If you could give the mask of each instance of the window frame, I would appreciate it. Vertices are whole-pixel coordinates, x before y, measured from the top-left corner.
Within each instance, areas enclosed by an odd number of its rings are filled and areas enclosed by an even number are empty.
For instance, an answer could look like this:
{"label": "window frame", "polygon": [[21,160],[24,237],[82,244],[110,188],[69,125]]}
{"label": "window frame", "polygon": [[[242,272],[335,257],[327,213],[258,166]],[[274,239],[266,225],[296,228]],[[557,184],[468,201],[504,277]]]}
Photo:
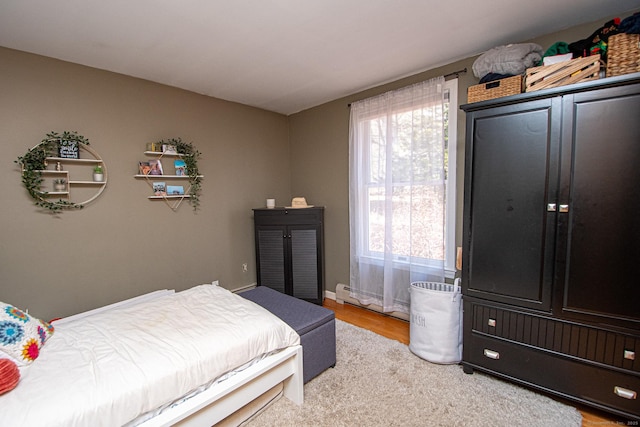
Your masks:
{"label": "window frame", "polygon": [[[448,102],[446,131],[448,136],[446,149],[447,155],[447,171],[445,181],[445,228],[444,233],[445,245],[444,262],[445,276],[452,279],[456,272],[455,262],[456,258],[456,206],[457,142],[458,85],[458,78],[445,81],[444,85],[445,97]],[[430,267],[438,266],[443,261],[426,258],[415,258],[411,260],[406,256],[394,254],[393,262],[394,268],[408,270],[410,261],[414,269],[423,266],[426,272]],[[384,256],[381,252],[367,250],[365,254],[360,254],[360,261],[374,265],[382,265]],[[370,230],[370,208],[363,209],[364,219],[367,225],[367,230]],[[371,160],[371,144],[367,144],[363,149],[367,159]],[[366,187],[367,196],[365,202],[369,206],[369,188],[380,187],[369,182]],[[365,241],[364,247],[369,248],[368,232],[364,235]],[[367,168],[371,168],[371,161],[365,162]],[[369,169],[367,175],[372,176]]]}

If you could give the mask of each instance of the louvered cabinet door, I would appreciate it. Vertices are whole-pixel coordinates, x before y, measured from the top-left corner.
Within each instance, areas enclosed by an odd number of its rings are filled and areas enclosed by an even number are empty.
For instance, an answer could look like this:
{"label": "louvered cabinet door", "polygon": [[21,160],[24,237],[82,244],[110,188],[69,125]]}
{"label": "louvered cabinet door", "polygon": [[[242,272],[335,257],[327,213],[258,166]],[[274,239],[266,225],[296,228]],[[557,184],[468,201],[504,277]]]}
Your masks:
{"label": "louvered cabinet door", "polygon": [[316,227],[311,228],[307,226],[292,226],[290,229],[290,234],[292,278],[292,295],[298,298],[310,300],[317,300],[319,291],[318,284],[322,282],[321,271],[318,267],[320,259],[318,234],[320,229]]}
{"label": "louvered cabinet door", "polygon": [[263,226],[256,231],[257,237],[258,267],[258,283],[284,293],[285,291],[286,276],[285,263],[286,240],[287,232],[286,227],[276,226]]}

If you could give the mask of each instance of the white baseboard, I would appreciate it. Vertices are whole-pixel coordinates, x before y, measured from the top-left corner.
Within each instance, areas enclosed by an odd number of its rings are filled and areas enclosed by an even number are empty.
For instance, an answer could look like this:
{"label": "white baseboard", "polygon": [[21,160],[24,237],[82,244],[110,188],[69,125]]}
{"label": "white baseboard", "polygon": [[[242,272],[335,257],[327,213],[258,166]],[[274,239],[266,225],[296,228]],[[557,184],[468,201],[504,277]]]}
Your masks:
{"label": "white baseboard", "polygon": [[242,286],[231,290],[231,292],[236,293],[251,289],[257,287],[257,283],[253,283],[251,284]]}
{"label": "white baseboard", "polygon": [[342,304],[345,302],[387,315],[395,317],[404,320],[409,321],[409,314],[400,312],[384,312],[381,306],[373,304],[366,305],[361,303],[356,299],[351,297],[348,285],[338,283],[336,287],[336,291],[334,294],[335,299],[337,303]]}
{"label": "white baseboard", "polygon": [[[343,284],[338,284],[335,292],[325,290],[324,297],[335,301],[339,304],[344,304],[345,302],[368,309],[398,318],[404,320],[409,320],[409,315],[404,313],[398,312],[384,313],[381,307],[373,304],[367,305],[363,305],[357,300],[348,296],[349,288]],[[243,286],[232,290],[235,293],[255,288],[258,284],[255,283]]]}

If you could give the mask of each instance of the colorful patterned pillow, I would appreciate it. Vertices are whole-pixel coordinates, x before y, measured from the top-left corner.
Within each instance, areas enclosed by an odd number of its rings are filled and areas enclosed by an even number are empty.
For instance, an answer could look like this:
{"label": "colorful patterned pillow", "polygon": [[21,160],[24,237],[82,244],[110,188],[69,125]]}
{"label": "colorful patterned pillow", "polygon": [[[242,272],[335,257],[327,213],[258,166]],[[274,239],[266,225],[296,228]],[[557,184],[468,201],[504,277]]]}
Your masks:
{"label": "colorful patterned pillow", "polygon": [[48,338],[53,334],[54,330],[53,326],[46,322],[31,316],[11,305],[0,302],[0,358],[2,358],[2,354],[6,355],[20,366],[28,365],[34,361],[39,355],[40,350]]}

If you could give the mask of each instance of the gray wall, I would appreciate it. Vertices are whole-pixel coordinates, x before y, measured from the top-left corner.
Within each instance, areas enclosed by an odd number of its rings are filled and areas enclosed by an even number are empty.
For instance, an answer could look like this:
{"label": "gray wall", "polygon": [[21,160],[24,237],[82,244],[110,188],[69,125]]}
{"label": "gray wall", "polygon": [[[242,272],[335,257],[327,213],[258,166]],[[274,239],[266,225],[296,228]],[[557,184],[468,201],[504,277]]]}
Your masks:
{"label": "gray wall", "polygon": [[[222,286],[232,289],[256,282],[253,237],[252,208],[263,206],[267,197],[274,197],[279,201],[290,200],[288,121],[286,116],[116,74],[0,47],[0,127],[2,131],[2,155],[0,159],[0,180],[5,183],[0,206],[0,301],[9,302],[45,319],[72,314],[160,288],[184,289],[194,285],[219,280]],[[49,131],[75,130],[89,139],[92,147],[105,161],[109,174],[108,186],[100,197],[82,210],[65,212],[58,217],[39,212],[21,184],[19,167],[13,162],[42,140]],[[199,165],[204,177],[200,211],[196,213],[185,203],[175,213],[161,201],[148,201],[150,189],[146,182],[133,178],[147,142],[179,136],[193,143],[202,154]],[[243,274],[241,264],[249,263],[249,271]]]}
{"label": "gray wall", "polygon": [[[348,103],[466,67],[470,71],[459,78],[459,104],[465,104],[467,87],[478,82],[471,72],[473,57],[321,105],[289,117],[141,80],[0,47],[0,123],[3,152],[0,162],[0,179],[5,183],[0,211],[0,300],[19,306],[44,319],[65,316],[161,288],[181,289],[216,280],[230,290],[256,282],[252,208],[263,206],[266,197],[274,197],[281,207],[294,196],[306,196],[308,203],[325,206],[326,285],[333,292],[337,283],[349,283],[348,179]],[[14,160],[41,141],[49,131],[75,130],[90,139],[92,148],[102,156],[109,169],[109,183],[102,196],[84,209],[52,217],[35,207],[20,182],[20,171]],[[192,142],[203,154],[200,164],[204,178],[200,209],[195,215],[187,204],[174,213],[163,202],[146,200],[150,190],[145,182],[133,178],[146,143],[177,136]],[[609,18],[534,40],[546,48],[556,41],[574,41],[588,36]],[[464,145],[464,114],[458,112],[458,243],[460,239]],[[243,274],[241,264],[249,264],[249,272]]]}

